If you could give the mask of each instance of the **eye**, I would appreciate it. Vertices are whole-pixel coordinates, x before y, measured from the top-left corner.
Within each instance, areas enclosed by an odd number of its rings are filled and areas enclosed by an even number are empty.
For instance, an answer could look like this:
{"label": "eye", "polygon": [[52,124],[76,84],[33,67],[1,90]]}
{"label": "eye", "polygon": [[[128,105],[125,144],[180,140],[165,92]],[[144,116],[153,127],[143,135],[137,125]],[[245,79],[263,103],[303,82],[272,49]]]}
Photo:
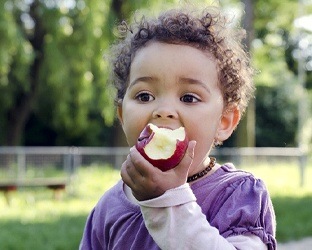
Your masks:
{"label": "eye", "polygon": [[185,95],[180,98],[180,99],[182,102],[191,103],[195,103],[200,101],[200,99],[192,94],[185,94]]}
{"label": "eye", "polygon": [[142,92],[138,93],[135,97],[135,99],[137,99],[139,101],[144,103],[145,102],[149,102],[155,99],[150,93],[146,92]]}

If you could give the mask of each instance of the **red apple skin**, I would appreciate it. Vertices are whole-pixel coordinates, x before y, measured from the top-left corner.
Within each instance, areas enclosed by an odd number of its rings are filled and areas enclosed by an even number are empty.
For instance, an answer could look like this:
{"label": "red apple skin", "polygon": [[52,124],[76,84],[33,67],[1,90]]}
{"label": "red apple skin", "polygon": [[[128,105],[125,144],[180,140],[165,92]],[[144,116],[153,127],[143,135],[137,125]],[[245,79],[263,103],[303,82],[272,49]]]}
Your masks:
{"label": "red apple skin", "polygon": [[136,145],[137,150],[139,151],[142,156],[154,166],[158,168],[163,171],[167,171],[177,166],[181,161],[184,156],[187,149],[189,140],[188,139],[186,135],[184,141],[177,140],[176,144],[176,148],[173,154],[170,158],[164,159],[152,159],[145,153],[144,149],[146,145],[150,142],[154,135],[154,133],[149,126],[146,126],[142,132],[141,133]]}

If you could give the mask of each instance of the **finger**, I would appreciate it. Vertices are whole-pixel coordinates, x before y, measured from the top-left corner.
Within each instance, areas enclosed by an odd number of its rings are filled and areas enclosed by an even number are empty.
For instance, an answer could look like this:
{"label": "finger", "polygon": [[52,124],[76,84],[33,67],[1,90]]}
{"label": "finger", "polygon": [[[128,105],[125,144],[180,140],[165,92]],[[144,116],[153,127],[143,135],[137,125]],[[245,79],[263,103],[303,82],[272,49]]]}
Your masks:
{"label": "finger", "polygon": [[186,152],[183,158],[180,163],[182,165],[186,167],[184,168],[189,168],[193,160],[194,156],[194,150],[196,145],[196,141],[190,141],[188,145],[187,151]]}
{"label": "finger", "polygon": [[142,167],[139,165],[144,163],[140,163],[140,160],[136,160],[136,158],[137,156],[132,154],[130,151],[129,158],[126,168],[127,171],[129,176],[135,181],[137,181],[145,177],[144,171],[142,171]]}
{"label": "finger", "polygon": [[127,157],[126,161],[122,164],[121,171],[121,176],[125,183],[130,187],[134,187],[142,176],[138,171],[132,161],[130,153]]}
{"label": "finger", "polygon": [[130,149],[130,154],[131,160],[136,169],[143,177],[147,177],[152,176],[156,174],[155,171],[160,171],[159,169],[154,167],[150,162],[145,159],[135,147],[134,147]]}
{"label": "finger", "polygon": [[122,180],[126,185],[132,189],[134,186],[134,184],[130,177],[121,173]]}
{"label": "finger", "polygon": [[179,164],[175,169],[176,173],[180,175],[178,176],[184,177],[186,178],[188,174],[189,170],[194,158],[194,150],[196,145],[196,141],[190,141],[188,145],[187,151],[186,151],[185,155]]}
{"label": "finger", "polygon": [[128,185],[130,188],[134,186],[135,184],[131,177],[129,175],[127,169],[126,163],[125,161],[122,165],[120,174],[122,179],[126,185]]}
{"label": "finger", "polygon": [[188,147],[187,152],[186,152],[188,156],[189,156],[192,161],[194,157],[194,152],[197,142],[195,140],[191,140],[193,141],[190,141]]}

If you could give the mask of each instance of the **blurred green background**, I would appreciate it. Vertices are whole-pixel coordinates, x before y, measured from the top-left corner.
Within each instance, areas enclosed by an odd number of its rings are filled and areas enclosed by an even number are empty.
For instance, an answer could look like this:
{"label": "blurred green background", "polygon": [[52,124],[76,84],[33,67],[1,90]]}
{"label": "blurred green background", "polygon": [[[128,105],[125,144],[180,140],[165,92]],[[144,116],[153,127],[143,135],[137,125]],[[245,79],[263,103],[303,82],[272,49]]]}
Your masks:
{"label": "blurred green background", "polygon": [[[179,0],[105,0],[1,0],[0,19],[0,145],[7,146],[23,145],[28,146],[125,146],[125,141],[115,116],[113,101],[114,91],[108,82],[108,66],[104,56],[114,39],[115,26],[123,20],[129,20],[136,9],[143,9],[153,15],[168,5],[175,6]],[[251,103],[247,113],[233,137],[224,146],[290,147],[297,146],[300,142],[306,145],[311,144],[312,126],[311,116],[312,84],[312,39],[311,22],[312,2],[307,0],[288,0],[284,1],[274,0],[241,1],[233,0],[211,1],[188,1],[194,4],[199,2],[219,4],[228,14],[233,23],[241,24],[247,31],[246,47],[250,51],[253,65],[258,73],[255,78],[257,89],[255,101]]]}
{"label": "blurred green background", "polygon": [[[114,92],[108,81],[108,66],[105,56],[110,44],[114,42],[115,27],[121,20],[129,20],[137,8],[153,15],[168,5],[175,6],[178,0],[39,0],[0,0],[0,146],[70,146],[105,147],[126,146],[126,142],[115,115],[113,100]],[[312,235],[312,175],[311,154],[312,132],[312,30],[311,26],[312,0],[222,0],[218,1],[189,1],[194,2],[219,4],[231,17],[235,23],[243,25],[247,31],[246,47],[250,52],[253,65],[258,73],[255,78],[256,98],[250,105],[244,118],[232,137],[225,143],[223,147],[301,147],[308,155],[304,178],[306,184],[300,187],[300,172],[296,163],[276,162],[272,164],[258,164],[254,167],[240,166],[265,180],[271,193],[277,216],[277,239],[282,242],[298,239]],[[0,249],[77,249],[82,233],[86,217],[101,195],[119,179],[119,171],[109,166],[92,166],[81,166],[60,200],[53,199],[51,190],[23,188],[10,195],[11,205],[7,204],[5,197],[0,195]]]}

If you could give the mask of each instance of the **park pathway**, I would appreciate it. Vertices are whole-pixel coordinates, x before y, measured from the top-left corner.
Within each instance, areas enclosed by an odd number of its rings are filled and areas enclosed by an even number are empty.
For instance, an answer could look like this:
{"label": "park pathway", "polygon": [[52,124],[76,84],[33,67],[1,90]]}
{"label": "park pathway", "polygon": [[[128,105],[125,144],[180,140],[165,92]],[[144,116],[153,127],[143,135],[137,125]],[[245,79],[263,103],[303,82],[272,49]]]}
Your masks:
{"label": "park pathway", "polygon": [[312,249],[312,237],[307,237],[309,238],[305,238],[298,241],[293,241],[286,243],[278,243],[277,248],[277,250],[308,250]]}

